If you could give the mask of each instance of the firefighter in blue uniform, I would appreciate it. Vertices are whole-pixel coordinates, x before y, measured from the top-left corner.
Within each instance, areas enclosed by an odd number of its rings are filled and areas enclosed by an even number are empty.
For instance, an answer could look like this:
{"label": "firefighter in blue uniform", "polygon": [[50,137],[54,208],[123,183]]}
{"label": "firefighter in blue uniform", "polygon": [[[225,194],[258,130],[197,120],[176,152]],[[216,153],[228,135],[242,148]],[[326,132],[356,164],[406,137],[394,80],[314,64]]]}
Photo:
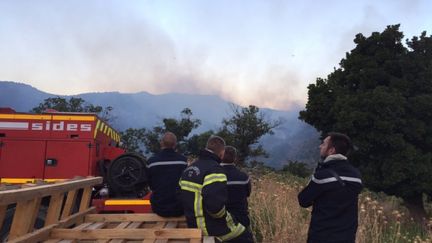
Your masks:
{"label": "firefighter in blue uniform", "polygon": [[222,168],[219,164],[224,155],[225,149],[225,142],[221,137],[215,136],[211,136],[207,142],[206,149],[201,152],[198,159],[184,171],[179,182],[181,189],[181,198],[183,205],[188,227],[193,228],[201,228],[204,235],[215,236],[218,241],[223,242],[249,242],[243,240],[245,227],[234,219],[227,211],[225,205],[227,201],[227,185],[226,187],[227,178]]}
{"label": "firefighter in blue uniform", "polygon": [[320,146],[320,154],[324,161],[320,162],[308,185],[299,193],[298,198],[300,206],[305,207],[313,206],[311,221],[308,234],[308,243],[354,243],[358,224],[358,195],[362,189],[362,184],[360,172],[349,163],[346,156],[352,147],[351,141],[348,136],[340,133],[329,133]]}
{"label": "firefighter in blue uniform", "polygon": [[180,216],[184,214],[182,205],[178,197],[177,192],[179,189],[178,182],[182,173],[187,166],[187,158],[175,151],[177,140],[176,136],[171,132],[166,132],[163,136],[160,142],[161,150],[160,152],[154,155],[148,160],[149,180],[150,189],[153,191],[150,199],[153,212],[163,217],[169,217]]}
{"label": "firefighter in blue uniform", "polygon": [[226,206],[227,211],[238,221],[246,228],[245,234],[251,243],[253,239],[250,229],[250,223],[248,207],[248,198],[251,192],[251,182],[249,176],[245,173],[241,171],[234,165],[237,160],[237,149],[231,146],[225,146],[225,154],[221,164],[227,177],[228,199]]}

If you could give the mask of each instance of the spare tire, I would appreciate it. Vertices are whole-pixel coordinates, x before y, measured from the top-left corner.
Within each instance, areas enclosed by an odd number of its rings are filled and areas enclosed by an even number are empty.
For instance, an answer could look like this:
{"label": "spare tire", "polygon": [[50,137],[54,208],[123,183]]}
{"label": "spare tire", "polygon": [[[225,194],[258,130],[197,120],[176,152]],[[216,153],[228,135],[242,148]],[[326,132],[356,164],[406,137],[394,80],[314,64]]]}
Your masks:
{"label": "spare tire", "polygon": [[134,153],[125,153],[112,161],[108,167],[107,178],[108,185],[115,196],[129,196],[134,197],[143,195],[143,191],[147,191],[147,183],[148,179],[147,172],[146,162],[145,158],[138,154]]}

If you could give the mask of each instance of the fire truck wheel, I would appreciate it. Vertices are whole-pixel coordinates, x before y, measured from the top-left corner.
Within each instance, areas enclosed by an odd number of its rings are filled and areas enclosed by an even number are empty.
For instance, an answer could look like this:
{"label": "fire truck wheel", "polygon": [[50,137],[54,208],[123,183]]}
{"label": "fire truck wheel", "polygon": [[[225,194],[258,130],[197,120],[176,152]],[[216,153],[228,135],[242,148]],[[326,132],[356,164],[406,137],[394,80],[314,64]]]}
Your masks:
{"label": "fire truck wheel", "polygon": [[147,180],[145,160],[133,154],[125,154],[115,159],[109,166],[107,175],[107,179],[109,184],[112,188],[116,190],[127,191],[133,191],[136,184],[144,182]]}

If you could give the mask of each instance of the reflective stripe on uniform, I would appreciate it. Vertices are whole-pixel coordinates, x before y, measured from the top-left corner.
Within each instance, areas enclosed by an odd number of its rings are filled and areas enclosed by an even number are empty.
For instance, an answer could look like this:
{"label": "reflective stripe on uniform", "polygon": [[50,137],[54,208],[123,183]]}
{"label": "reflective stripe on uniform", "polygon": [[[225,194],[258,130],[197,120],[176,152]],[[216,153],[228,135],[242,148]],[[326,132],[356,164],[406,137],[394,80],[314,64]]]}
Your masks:
{"label": "reflective stripe on uniform", "polygon": [[220,210],[220,211],[214,214],[211,213],[207,211],[211,217],[212,216],[214,218],[222,218],[225,214],[226,211],[225,206]]}
{"label": "reflective stripe on uniform", "polygon": [[212,173],[214,174],[210,174],[204,177],[203,187],[207,185],[211,184],[215,182],[226,182],[227,180],[227,178],[225,174],[221,173]]}
{"label": "reflective stripe on uniform", "polygon": [[245,185],[249,183],[250,179],[249,177],[247,180],[243,181],[227,181],[227,185]]}
{"label": "reflective stripe on uniform", "polygon": [[227,226],[230,228],[230,232],[227,234],[221,236],[215,237],[220,241],[227,241],[235,238],[242,234],[245,230],[245,227],[241,224],[239,223],[235,224],[230,213],[227,212],[226,220],[227,222]]}
{"label": "reflective stripe on uniform", "polygon": [[[323,179],[319,179],[315,178],[312,174],[312,181],[318,184],[323,184],[337,181],[337,179],[336,177],[332,177]],[[340,176],[340,179],[345,180],[343,181],[356,182],[362,184],[362,183],[361,179],[353,177]]]}
{"label": "reflective stripe on uniform", "polygon": [[150,168],[155,166],[166,165],[187,165],[187,162],[183,161],[163,161],[159,162],[152,163],[147,167]]}
{"label": "reflective stripe on uniform", "polygon": [[203,211],[203,207],[201,191],[203,186],[197,183],[192,182],[183,180],[180,180],[179,184],[182,190],[184,190],[189,191],[194,193],[194,212],[198,228],[202,229],[204,235],[208,237],[208,232],[206,228],[206,225]]}
{"label": "reflective stripe on uniform", "polygon": [[179,184],[182,190],[185,190],[193,192],[201,192],[202,187],[203,186],[197,183],[192,182],[183,180],[180,180]]}

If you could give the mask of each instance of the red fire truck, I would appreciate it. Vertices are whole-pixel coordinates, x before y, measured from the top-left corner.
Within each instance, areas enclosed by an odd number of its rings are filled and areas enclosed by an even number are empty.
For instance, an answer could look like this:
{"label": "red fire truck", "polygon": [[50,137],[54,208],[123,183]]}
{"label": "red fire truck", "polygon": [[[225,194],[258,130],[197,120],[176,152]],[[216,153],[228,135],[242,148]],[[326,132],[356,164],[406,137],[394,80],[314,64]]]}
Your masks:
{"label": "red fire truck", "polygon": [[130,212],[143,213],[151,211],[147,187],[146,164],[145,160],[140,154],[127,153],[119,147],[121,135],[94,113],[74,113],[52,112],[41,114],[19,113],[9,108],[0,108],[0,183],[4,184],[27,183],[34,183],[40,180],[51,182],[79,177],[94,176],[104,176],[104,184],[95,189],[93,203],[100,212]]}

